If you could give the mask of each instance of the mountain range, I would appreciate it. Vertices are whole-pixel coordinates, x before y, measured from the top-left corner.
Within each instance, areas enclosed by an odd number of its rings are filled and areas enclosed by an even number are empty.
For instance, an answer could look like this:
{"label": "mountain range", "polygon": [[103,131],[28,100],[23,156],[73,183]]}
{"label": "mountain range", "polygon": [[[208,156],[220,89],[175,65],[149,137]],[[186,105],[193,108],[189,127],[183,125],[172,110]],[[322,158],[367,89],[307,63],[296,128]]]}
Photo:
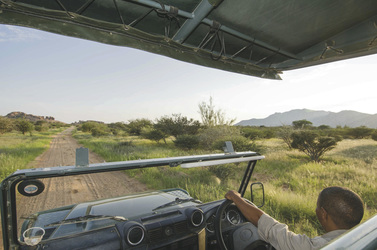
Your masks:
{"label": "mountain range", "polygon": [[344,126],[350,127],[352,128],[361,126],[365,126],[371,128],[377,128],[377,114],[368,114],[355,111],[347,110],[338,112],[322,111],[318,111],[306,109],[297,109],[285,112],[273,114],[263,119],[255,119],[243,120],[234,125],[243,126],[264,126],[271,127],[276,126],[291,125],[293,121],[302,120],[306,120],[312,122],[313,126],[327,125],[331,127]]}

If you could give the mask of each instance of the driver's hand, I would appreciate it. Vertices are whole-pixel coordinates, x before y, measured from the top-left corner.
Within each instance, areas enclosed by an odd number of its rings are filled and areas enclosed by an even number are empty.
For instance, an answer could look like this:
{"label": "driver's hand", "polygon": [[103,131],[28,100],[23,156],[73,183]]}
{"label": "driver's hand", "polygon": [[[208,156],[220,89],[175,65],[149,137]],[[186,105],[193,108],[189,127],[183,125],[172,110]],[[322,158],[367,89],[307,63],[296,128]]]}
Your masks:
{"label": "driver's hand", "polygon": [[234,198],[237,197],[241,197],[241,195],[237,192],[233,190],[231,190],[226,193],[225,198],[229,200],[234,201]]}

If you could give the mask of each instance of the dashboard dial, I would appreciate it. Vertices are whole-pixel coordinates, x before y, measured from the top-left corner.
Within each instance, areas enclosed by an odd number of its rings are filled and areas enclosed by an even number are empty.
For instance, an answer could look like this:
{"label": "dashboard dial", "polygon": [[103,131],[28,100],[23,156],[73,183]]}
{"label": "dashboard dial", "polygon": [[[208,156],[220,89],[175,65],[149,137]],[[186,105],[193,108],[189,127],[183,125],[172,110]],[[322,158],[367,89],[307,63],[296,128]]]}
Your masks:
{"label": "dashboard dial", "polygon": [[227,219],[231,224],[236,225],[240,223],[241,222],[241,218],[239,213],[235,210],[232,209],[227,212]]}

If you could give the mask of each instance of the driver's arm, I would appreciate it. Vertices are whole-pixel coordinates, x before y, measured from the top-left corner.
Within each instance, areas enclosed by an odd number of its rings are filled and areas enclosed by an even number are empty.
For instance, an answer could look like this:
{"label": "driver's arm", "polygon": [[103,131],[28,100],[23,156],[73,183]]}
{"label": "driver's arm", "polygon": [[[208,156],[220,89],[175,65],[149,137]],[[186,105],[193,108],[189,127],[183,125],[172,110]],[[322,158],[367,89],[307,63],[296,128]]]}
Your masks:
{"label": "driver's arm", "polygon": [[264,213],[263,211],[251,204],[245,201],[237,191],[231,190],[230,192],[229,190],[225,196],[225,198],[234,202],[235,204],[245,217],[246,219],[256,226],[258,226],[258,222],[260,218]]}

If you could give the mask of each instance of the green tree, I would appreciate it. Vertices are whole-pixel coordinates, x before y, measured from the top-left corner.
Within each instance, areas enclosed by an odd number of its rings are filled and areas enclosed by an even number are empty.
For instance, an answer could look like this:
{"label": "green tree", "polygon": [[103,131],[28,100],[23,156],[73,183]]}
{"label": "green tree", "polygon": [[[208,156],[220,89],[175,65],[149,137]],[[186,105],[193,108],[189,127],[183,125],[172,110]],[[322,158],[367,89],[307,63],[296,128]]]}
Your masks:
{"label": "green tree", "polygon": [[21,119],[23,120],[18,120],[16,123],[16,129],[22,133],[23,135],[28,132],[29,132],[31,136],[32,134],[33,129],[34,131],[34,125],[30,122],[26,120]]}
{"label": "green tree", "polygon": [[295,129],[304,129],[312,126],[312,122],[308,121],[304,119],[305,120],[301,120],[293,121],[292,124]]}
{"label": "green tree", "polygon": [[102,123],[96,123],[96,124],[93,129],[92,127],[91,133],[92,135],[97,137],[100,136],[109,135],[110,133],[110,129],[106,124]]}
{"label": "green tree", "polygon": [[377,130],[373,130],[375,131],[371,134],[371,138],[376,141],[377,141]]}
{"label": "green tree", "polygon": [[141,133],[142,137],[151,140],[156,141],[158,144],[162,139],[166,145],[167,144],[166,139],[168,136],[168,135],[164,133],[160,130],[156,129],[143,129]]}
{"label": "green tree", "polygon": [[81,125],[81,130],[84,132],[92,132],[93,129],[97,127],[98,123],[96,122],[86,122]]}
{"label": "green tree", "polygon": [[11,119],[1,116],[0,117],[0,134],[5,134],[3,133],[11,132],[13,129],[13,123]]}
{"label": "green tree", "polygon": [[231,125],[235,122],[236,118],[228,120],[227,120],[225,116],[225,112],[224,112],[220,109],[216,110],[213,101],[212,97],[210,97],[209,103],[203,102],[202,102],[198,105],[199,109],[199,113],[201,116],[202,123],[204,126],[211,127],[221,125]]}
{"label": "green tree", "polygon": [[290,149],[292,149],[292,134],[294,131],[292,126],[284,126],[280,128],[278,132],[278,137],[280,137],[288,147]]}
{"label": "green tree", "polygon": [[193,149],[198,148],[199,144],[199,139],[197,135],[193,135],[185,134],[183,135],[179,135],[174,142],[175,146],[182,149]]}
{"label": "green tree", "polygon": [[370,137],[373,131],[374,130],[365,126],[359,126],[361,127],[351,128],[348,130],[348,134],[352,137],[356,139],[361,139]]}
{"label": "green tree", "polygon": [[159,118],[154,125],[155,129],[159,130],[165,134],[174,136],[176,138],[181,135],[193,135],[197,134],[199,129],[200,129],[200,122],[183,116],[180,114],[174,114],[170,117],[166,116]]}
{"label": "green tree", "polygon": [[316,132],[311,131],[303,130],[305,131],[296,132],[291,135],[292,139],[292,143],[291,144],[292,148],[298,149],[298,150],[303,152],[309,156],[312,161],[319,162],[324,153],[332,149],[336,146],[337,142],[334,138],[325,136],[319,136]]}
{"label": "green tree", "polygon": [[151,128],[153,125],[152,121],[148,119],[143,118],[141,119],[130,120],[128,124],[127,123],[128,130],[129,128],[129,133],[133,135],[141,135],[142,130],[145,128]]}
{"label": "green tree", "polygon": [[45,121],[40,120],[40,121],[35,122],[35,130],[39,132],[46,131],[48,130],[50,126],[48,125],[50,124]]}

